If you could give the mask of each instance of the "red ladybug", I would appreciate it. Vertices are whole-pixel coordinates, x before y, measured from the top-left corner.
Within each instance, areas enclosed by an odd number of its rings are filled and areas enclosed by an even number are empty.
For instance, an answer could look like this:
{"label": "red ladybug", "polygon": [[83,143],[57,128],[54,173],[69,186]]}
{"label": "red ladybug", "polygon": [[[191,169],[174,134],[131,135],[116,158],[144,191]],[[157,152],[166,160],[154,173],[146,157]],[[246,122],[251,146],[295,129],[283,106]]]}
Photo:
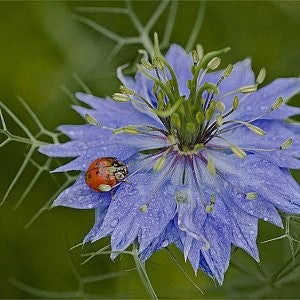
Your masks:
{"label": "red ladybug", "polygon": [[92,162],[85,174],[85,181],[88,186],[94,190],[98,192],[105,192],[109,191],[118,183],[122,181],[127,177],[128,173],[128,169],[126,165],[122,162],[118,160],[114,157],[103,157],[99,158]]}

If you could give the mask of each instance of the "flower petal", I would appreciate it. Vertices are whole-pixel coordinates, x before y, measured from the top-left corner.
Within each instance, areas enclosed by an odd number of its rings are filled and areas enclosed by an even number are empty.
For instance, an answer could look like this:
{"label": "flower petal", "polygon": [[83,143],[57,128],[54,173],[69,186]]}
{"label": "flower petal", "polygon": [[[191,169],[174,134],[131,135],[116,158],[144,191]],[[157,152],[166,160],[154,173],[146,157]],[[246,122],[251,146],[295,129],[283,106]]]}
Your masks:
{"label": "flower petal", "polygon": [[205,223],[204,228],[204,233],[209,241],[210,247],[208,250],[202,250],[201,253],[203,256],[213,275],[218,281],[221,286],[222,282],[223,284],[224,274],[227,269],[229,265],[230,256],[231,248],[231,229],[228,225],[224,227],[224,224],[218,222],[218,219],[208,217]]}
{"label": "flower petal", "polygon": [[[173,217],[175,213],[174,187],[168,183],[162,183],[158,186],[157,174],[146,173],[141,173],[137,175],[133,175],[130,179],[130,184],[122,184],[116,193],[115,200],[111,204],[102,226],[100,230],[93,240],[96,240],[109,234],[112,236],[111,242],[112,250],[125,250],[138,236],[141,252],[157,237],[161,234],[169,222]],[[141,206],[146,205],[149,203],[147,212],[140,212]]]}
{"label": "flower petal", "polygon": [[[277,79],[260,89],[256,92],[245,96],[245,100],[241,99],[240,104],[238,110],[231,117],[244,120],[249,120],[265,113],[270,109],[273,103],[277,98],[282,97],[286,101],[292,97],[296,94],[300,92],[300,78],[283,78],[281,79]],[[300,108],[286,105],[282,105],[279,109],[274,111],[270,113],[263,118],[267,119],[283,119],[300,113]]]}
{"label": "flower petal", "polygon": [[171,45],[168,51],[165,56],[166,58],[173,68],[177,76],[178,80],[179,88],[181,95],[189,96],[189,90],[187,86],[187,80],[189,80],[193,78],[193,76],[190,69],[193,64],[193,61],[191,55],[187,55],[184,49],[178,45],[175,44]]}
{"label": "flower petal", "polygon": [[258,219],[244,212],[234,203],[232,203],[231,199],[227,199],[227,206],[228,210],[232,217],[231,218],[232,222],[231,226],[232,232],[232,243],[238,247],[242,248],[247,252],[257,261],[259,261],[259,256],[258,249],[256,244],[256,240],[258,231]]}
{"label": "flower petal", "polygon": [[[222,81],[219,87],[219,91],[220,91],[219,95],[221,96],[229,92],[234,91],[241,87],[251,85],[255,83],[255,76],[252,70],[251,65],[251,59],[247,58],[242,61],[238,62],[233,65],[233,70],[229,77]],[[205,75],[204,80],[208,82],[217,83],[220,79],[224,71],[219,71],[217,72],[213,72]],[[237,93],[223,98],[222,101],[224,103],[227,110],[231,109],[234,96],[239,94]]]}
{"label": "flower petal", "polygon": [[160,126],[161,128],[161,123],[159,123],[154,115],[151,117],[147,114],[143,113],[135,108],[131,103],[119,103],[109,98],[99,98],[95,96],[87,94],[81,93],[76,93],[76,97],[81,101],[91,106],[94,110],[81,107],[82,106],[72,106],[83,118],[87,114],[89,114],[95,118],[100,124],[104,124],[106,126],[116,128],[128,125],[143,125]]}
{"label": "flower petal", "polygon": [[108,204],[111,199],[111,192],[104,193],[96,192],[91,189],[91,188],[87,186],[84,180],[84,174],[81,174],[78,178],[73,185],[66,189],[57,197],[51,207],[61,206],[70,207],[80,209],[88,209],[95,208],[102,204]]}
{"label": "flower petal", "polygon": [[215,158],[217,167],[223,174],[224,178],[240,192],[246,193],[251,192],[255,192],[263,198],[272,203],[281,210],[288,213],[300,213],[300,188],[287,170],[280,168],[271,162],[257,155],[253,155],[249,154],[245,159],[240,159],[232,155],[219,155]]}
{"label": "flower petal", "polygon": [[163,248],[165,248],[179,239],[178,229],[177,228],[174,224],[173,220],[171,220],[164,230],[159,236],[154,238],[150,244],[140,253],[140,257],[142,261],[145,261],[150,258],[151,255],[155,252]]}
{"label": "flower petal", "polygon": [[120,160],[124,162],[136,152],[136,149],[132,147],[121,147],[118,145],[112,145],[104,147],[94,148],[86,150],[83,154],[78,157],[70,162],[53,170],[52,172],[64,172],[74,170],[86,171],[90,164],[96,159],[100,157],[116,157]]}
{"label": "flower petal", "polygon": [[92,229],[90,231],[86,236],[83,241],[83,243],[90,242],[99,231],[103,223],[103,221],[107,212],[109,205],[110,202],[102,202],[95,210],[95,222]]}
{"label": "flower petal", "polygon": [[[267,132],[265,136],[260,136],[252,132],[245,126],[238,127],[233,131],[229,131],[224,137],[228,139],[232,143],[242,148],[261,149],[278,149],[281,144],[288,139],[292,137],[293,143],[288,149],[271,151],[251,151],[264,157],[281,167],[297,169],[300,168],[300,146],[300,127],[290,124],[280,120],[260,120],[252,123]],[[224,142],[220,142],[220,140],[214,139],[210,142],[227,146]]]}

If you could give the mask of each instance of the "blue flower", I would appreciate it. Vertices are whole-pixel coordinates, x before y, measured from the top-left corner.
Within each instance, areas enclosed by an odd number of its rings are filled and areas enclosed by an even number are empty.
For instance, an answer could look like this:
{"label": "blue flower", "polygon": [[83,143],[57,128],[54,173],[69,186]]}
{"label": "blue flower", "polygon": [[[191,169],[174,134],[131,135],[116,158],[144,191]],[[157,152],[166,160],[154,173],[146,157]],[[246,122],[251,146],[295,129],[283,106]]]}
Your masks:
{"label": "blue flower", "polygon": [[[113,97],[104,99],[82,93],[76,94],[77,98],[91,108],[73,106],[75,110],[91,124],[83,125],[65,125],[57,128],[71,139],[68,143],[42,146],[39,151],[51,157],[75,157],[72,161],[58,168],[54,172],[77,170],[82,171],[76,182],[57,197],[52,206],[64,206],[82,209],[95,209],[95,224],[83,242],[98,240],[106,236],[111,236],[111,251],[122,251],[137,241],[141,259],[146,260],[156,251],[174,243],[190,262],[196,273],[199,268],[222,284],[229,262],[232,245],[242,248],[259,262],[259,255],[256,242],[259,218],[282,228],[282,222],[277,209],[287,213],[300,214],[300,188],[289,173],[289,168],[300,169],[300,143],[299,126],[284,120],[289,117],[300,113],[300,109],[286,105],[286,101],[300,91],[300,78],[278,79],[258,90],[264,76],[263,70],[256,80],[251,68],[249,59],[230,65],[223,71],[214,71],[220,63],[219,56],[229,49],[212,52],[203,56],[199,47],[188,56],[180,46],[172,45],[165,57],[161,55],[156,38],[153,57],[151,63],[145,53],[134,79],[123,75],[120,68],[117,73],[124,86]],[[128,182],[119,182],[113,189],[114,195],[110,192],[94,191],[85,183],[85,173],[92,162],[101,157],[115,157],[127,165],[129,171]],[[116,252],[110,256],[116,258]]]}

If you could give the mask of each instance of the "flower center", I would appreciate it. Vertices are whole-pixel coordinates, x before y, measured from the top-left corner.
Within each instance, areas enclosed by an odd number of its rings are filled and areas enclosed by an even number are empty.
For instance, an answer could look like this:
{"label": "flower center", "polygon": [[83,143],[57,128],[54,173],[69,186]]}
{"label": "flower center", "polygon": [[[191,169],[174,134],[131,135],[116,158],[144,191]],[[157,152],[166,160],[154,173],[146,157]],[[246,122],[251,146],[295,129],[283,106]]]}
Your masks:
{"label": "flower center", "polygon": [[[186,82],[189,91],[188,95],[182,95],[179,89],[179,82],[175,70],[161,53],[159,47],[158,38],[155,33],[154,40],[154,54],[150,63],[147,52],[143,51],[143,58],[137,68],[145,77],[153,82],[152,89],[153,95],[156,99],[156,104],[126,86],[120,86],[120,93],[115,93],[112,98],[119,102],[131,102],[156,115],[163,125],[164,129],[146,125],[129,125],[119,128],[106,128],[112,130],[114,134],[126,133],[132,135],[146,135],[161,139],[162,135],[169,142],[169,146],[161,148],[154,147],[140,152],[147,155],[151,155],[157,158],[152,168],[159,170],[164,166],[167,155],[175,152],[181,156],[191,156],[203,150],[209,150],[230,151],[241,159],[246,157],[246,151],[273,151],[287,149],[293,142],[290,138],[275,149],[265,149],[241,148],[233,144],[225,138],[224,134],[240,127],[245,126],[254,133],[261,136],[265,135],[265,131],[253,123],[280,107],[283,102],[281,97],[275,100],[271,107],[263,114],[251,120],[240,120],[232,119],[233,114],[239,107],[239,99],[237,95],[242,96],[242,102],[252,93],[256,91],[259,84],[263,82],[265,75],[264,68],[260,72],[254,85],[243,86],[221,95],[219,88],[222,82],[228,78],[234,68],[230,63],[220,76],[217,82],[205,82],[206,74],[217,69],[221,61],[219,55],[228,52],[231,48],[226,48],[203,55],[202,47],[198,45],[192,52],[192,61],[191,68],[192,79]],[[206,160],[207,167],[212,174],[216,173],[211,156],[209,154]],[[223,100],[232,94],[233,98],[230,107],[226,107]],[[104,127],[90,116],[86,116],[87,121],[91,124]]]}

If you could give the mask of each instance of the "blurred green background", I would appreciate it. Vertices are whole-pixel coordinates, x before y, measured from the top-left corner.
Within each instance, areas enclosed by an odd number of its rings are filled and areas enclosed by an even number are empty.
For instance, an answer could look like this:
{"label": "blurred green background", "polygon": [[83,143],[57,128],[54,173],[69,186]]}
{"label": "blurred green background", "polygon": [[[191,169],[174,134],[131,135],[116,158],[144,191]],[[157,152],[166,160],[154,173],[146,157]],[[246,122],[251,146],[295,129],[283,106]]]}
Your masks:
{"label": "blurred green background", "polygon": [[[93,93],[100,96],[110,95],[117,90],[119,84],[115,72],[116,66],[135,61],[137,51],[142,45],[128,45],[122,48],[112,60],[106,60],[116,43],[80,21],[78,16],[88,18],[123,37],[136,35],[136,30],[123,10],[118,14],[106,11],[91,13],[77,7],[126,7],[126,2],[104,1],[53,1],[19,2],[1,1],[0,7],[0,98],[35,134],[39,130],[16,97],[20,95],[38,116],[47,129],[53,130],[60,124],[76,124],[84,122],[69,108],[73,100],[67,94],[82,90],[81,79]],[[94,296],[100,298],[144,298],[148,297],[138,276],[132,258],[123,256],[112,263],[107,256],[97,256],[83,266],[82,254],[103,247],[109,240],[101,241],[94,245],[68,251],[70,247],[80,242],[93,224],[93,212],[59,208],[43,212],[28,228],[24,227],[65,181],[66,177],[62,174],[51,177],[47,171],[43,173],[17,210],[14,207],[36,174],[37,168],[30,162],[0,209],[0,298],[89,298]],[[257,73],[262,66],[267,68],[267,83],[277,77],[300,76],[300,2],[285,1],[247,2],[208,1],[206,5],[197,1],[179,1],[171,41],[184,46],[188,43],[191,32],[203,22],[196,41],[201,43],[207,51],[231,45],[232,51],[224,57],[224,65],[250,56],[253,61],[253,69]],[[159,298],[253,298],[300,299],[300,264],[299,255],[292,261],[289,243],[287,238],[260,245],[261,263],[257,264],[240,249],[235,252],[223,286],[219,287],[200,271],[195,278],[188,263],[184,263],[181,254],[173,248],[175,254],[195,282],[206,291],[203,297],[165,251],[158,252],[147,264],[147,270]],[[9,143],[0,149],[0,199],[2,199],[21,166],[29,149],[27,144]],[[163,2],[158,1],[132,2],[133,8],[144,25],[155,10]],[[258,242],[284,234],[284,231],[261,221]],[[170,18],[169,11],[176,6],[169,3],[151,31],[157,31],[162,37]],[[14,121],[4,112],[9,130],[16,135],[24,134]],[[291,218],[291,236],[297,237],[297,219]],[[45,158],[35,153],[32,158],[42,166],[45,162]],[[200,6],[204,18],[195,23]],[[99,276],[91,279],[93,283],[85,284],[86,276]],[[296,106],[300,101],[299,95],[291,101]],[[0,143],[6,139],[0,134]],[[56,162],[49,167],[54,169]],[[298,171],[293,173],[300,178]]]}

